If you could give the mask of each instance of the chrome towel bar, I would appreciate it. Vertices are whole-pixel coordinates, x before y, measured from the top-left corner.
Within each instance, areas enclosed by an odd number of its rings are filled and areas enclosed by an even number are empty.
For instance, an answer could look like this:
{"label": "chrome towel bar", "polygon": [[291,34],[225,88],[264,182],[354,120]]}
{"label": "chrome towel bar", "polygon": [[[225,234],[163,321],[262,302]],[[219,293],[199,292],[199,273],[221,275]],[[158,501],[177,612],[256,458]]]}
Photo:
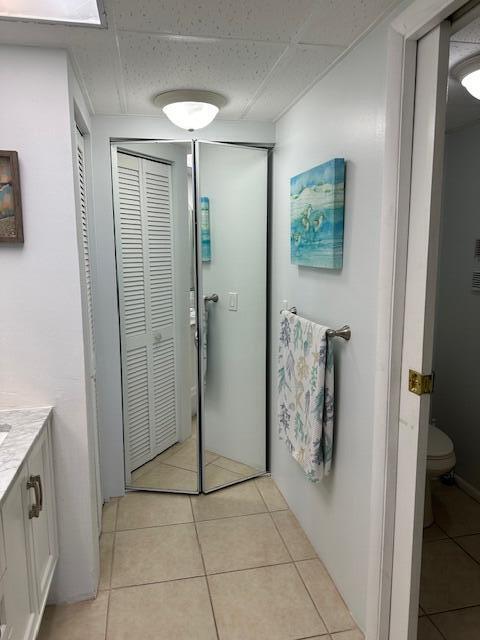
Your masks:
{"label": "chrome towel bar", "polygon": [[[345,325],[340,328],[336,330],[334,329],[328,329],[326,333],[329,338],[338,337],[345,339],[343,340],[349,341],[351,337],[351,329],[349,325]],[[293,306],[288,309],[289,312],[296,315],[297,313],[297,307]]]}

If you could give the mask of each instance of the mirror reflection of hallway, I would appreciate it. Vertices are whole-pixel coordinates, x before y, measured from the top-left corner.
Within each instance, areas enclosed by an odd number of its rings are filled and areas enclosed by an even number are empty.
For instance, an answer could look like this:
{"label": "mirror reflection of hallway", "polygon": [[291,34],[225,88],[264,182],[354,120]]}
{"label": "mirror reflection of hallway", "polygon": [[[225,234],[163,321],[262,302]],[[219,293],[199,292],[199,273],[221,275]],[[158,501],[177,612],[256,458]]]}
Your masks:
{"label": "mirror reflection of hallway", "polygon": [[203,399],[203,439],[204,451],[203,490],[207,491],[265,473],[266,469],[267,323],[267,225],[268,153],[266,149],[202,142],[197,142],[198,170],[198,200],[201,216],[201,234],[198,242],[203,251],[199,274],[200,286],[204,302],[202,319],[203,341],[202,357]]}

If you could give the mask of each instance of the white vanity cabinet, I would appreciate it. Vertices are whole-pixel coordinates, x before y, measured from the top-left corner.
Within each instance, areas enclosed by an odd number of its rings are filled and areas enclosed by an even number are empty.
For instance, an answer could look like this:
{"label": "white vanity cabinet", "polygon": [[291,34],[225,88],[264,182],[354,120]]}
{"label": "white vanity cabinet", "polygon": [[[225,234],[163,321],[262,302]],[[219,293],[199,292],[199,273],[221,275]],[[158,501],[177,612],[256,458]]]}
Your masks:
{"label": "white vanity cabinet", "polygon": [[58,552],[50,425],[49,417],[22,464],[16,477],[6,493],[1,508],[6,565],[0,585],[0,630],[4,630],[0,640],[33,640],[37,634],[58,557]]}

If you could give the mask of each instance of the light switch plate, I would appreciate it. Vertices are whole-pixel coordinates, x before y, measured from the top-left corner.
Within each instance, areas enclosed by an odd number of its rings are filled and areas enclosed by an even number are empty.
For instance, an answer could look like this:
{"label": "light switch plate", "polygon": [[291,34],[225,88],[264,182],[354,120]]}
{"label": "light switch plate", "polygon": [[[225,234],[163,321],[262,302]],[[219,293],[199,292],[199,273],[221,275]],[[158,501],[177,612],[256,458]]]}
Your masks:
{"label": "light switch plate", "polygon": [[228,309],[231,311],[238,311],[238,293],[234,292],[229,292],[229,298]]}

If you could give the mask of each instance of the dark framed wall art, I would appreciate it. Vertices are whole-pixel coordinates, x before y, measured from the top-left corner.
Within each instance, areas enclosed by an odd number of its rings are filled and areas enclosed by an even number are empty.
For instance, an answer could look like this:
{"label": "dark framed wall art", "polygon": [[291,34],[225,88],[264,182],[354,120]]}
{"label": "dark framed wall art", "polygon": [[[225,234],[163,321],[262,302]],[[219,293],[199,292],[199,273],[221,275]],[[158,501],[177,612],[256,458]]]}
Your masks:
{"label": "dark framed wall art", "polygon": [[23,234],[22,211],[18,155],[16,151],[12,151],[0,150],[0,242],[23,243]]}

